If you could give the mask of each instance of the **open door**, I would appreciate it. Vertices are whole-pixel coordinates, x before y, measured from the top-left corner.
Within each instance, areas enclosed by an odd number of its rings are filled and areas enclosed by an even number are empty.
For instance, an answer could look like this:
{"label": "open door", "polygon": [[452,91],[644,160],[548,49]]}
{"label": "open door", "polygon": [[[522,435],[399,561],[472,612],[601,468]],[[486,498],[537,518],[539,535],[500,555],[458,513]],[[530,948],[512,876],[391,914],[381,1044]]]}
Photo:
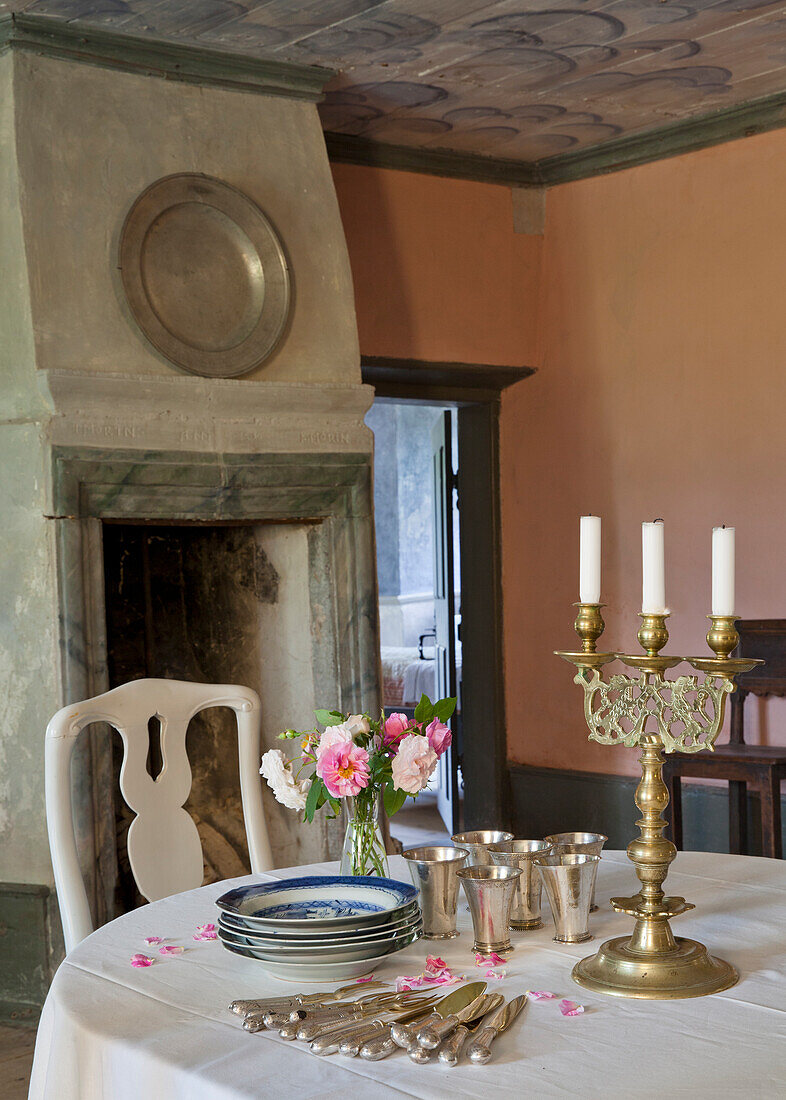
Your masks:
{"label": "open door", "polygon": [[[457,695],[455,614],[455,585],[453,539],[453,493],[456,482],[453,467],[451,411],[445,411],[437,420],[432,431],[432,485],[434,566],[435,642],[435,698],[453,697]],[[455,743],[440,758],[439,769],[438,809],[446,828],[451,835],[459,831],[458,753]],[[455,717],[451,721],[455,741]]]}

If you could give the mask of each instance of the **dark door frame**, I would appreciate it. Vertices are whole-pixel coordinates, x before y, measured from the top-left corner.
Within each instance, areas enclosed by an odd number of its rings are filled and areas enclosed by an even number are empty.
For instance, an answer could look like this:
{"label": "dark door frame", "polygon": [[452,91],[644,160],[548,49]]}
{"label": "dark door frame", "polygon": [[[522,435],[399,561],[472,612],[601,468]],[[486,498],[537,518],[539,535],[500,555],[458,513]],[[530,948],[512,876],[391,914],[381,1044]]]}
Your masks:
{"label": "dark door frame", "polygon": [[444,405],[458,408],[458,483],[461,562],[462,661],[464,829],[509,827],[512,815],[507,766],[504,667],[499,444],[499,416],[502,390],[534,373],[534,368],[410,360],[363,356],[361,362],[363,381],[373,386],[379,399]]}

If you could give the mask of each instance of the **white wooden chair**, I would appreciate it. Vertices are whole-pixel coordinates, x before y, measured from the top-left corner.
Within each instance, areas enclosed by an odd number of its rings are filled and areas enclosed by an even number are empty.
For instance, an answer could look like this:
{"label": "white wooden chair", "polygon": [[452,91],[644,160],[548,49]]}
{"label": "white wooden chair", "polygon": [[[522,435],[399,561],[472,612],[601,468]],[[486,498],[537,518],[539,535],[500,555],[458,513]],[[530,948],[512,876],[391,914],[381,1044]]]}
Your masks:
{"label": "white wooden chair", "polygon": [[[260,703],[257,694],[248,688],[229,685],[210,685],[163,679],[141,679],[120,686],[94,698],[62,708],[49,722],[46,733],[45,782],[48,834],[66,945],[68,952],[94,929],[80,867],[72,815],[70,762],[76,738],[85,727],[94,722],[107,722],[119,732],[125,748],[119,783],[124,800],[136,815],[128,830],[127,845],[131,869],[140,892],[149,902],[196,887],[203,882],[203,856],[196,825],[183,807],[191,788],[191,772],[185,745],[187,726],[194,715],[208,707],[227,706],[236,712],[241,796],[252,871],[256,873],[272,868],[273,862],[264,814],[259,773],[260,755]],[[149,720],[155,716],[160,721],[163,768],[154,780],[146,769],[149,747]]]}

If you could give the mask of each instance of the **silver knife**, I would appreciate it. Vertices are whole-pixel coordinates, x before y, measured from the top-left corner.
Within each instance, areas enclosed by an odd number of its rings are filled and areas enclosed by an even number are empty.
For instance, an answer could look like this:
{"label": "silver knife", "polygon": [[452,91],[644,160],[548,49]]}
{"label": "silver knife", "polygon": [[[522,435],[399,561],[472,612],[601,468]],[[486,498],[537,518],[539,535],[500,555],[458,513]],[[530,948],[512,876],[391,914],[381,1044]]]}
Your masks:
{"label": "silver knife", "polygon": [[[444,997],[438,1002],[431,1016],[424,1021],[422,1027],[440,1021],[446,1016],[461,1010],[473,1001],[486,990],[487,984],[484,980],[467,984]],[[391,1027],[391,1037],[396,1044],[403,1049],[408,1050],[417,1044],[416,1034],[408,1024],[397,1023]]]}
{"label": "silver knife", "polygon": [[462,1051],[467,1040],[472,1035],[476,1035],[481,1031],[487,1016],[496,1011],[496,1004],[486,1016],[479,1016],[469,1023],[459,1025],[453,1033],[444,1041],[439,1050],[439,1059],[443,1064],[453,1067],[458,1064]]}
{"label": "silver knife", "polygon": [[526,995],[520,995],[501,1007],[488,1018],[484,1023],[476,1038],[472,1041],[467,1049],[467,1054],[470,1061],[476,1064],[485,1064],[490,1060],[491,1056],[490,1046],[497,1035],[508,1029],[528,1000]]}
{"label": "silver knife", "polygon": [[499,993],[492,994],[482,994],[463,1009],[458,1012],[447,1015],[431,1024],[423,1024],[417,1034],[417,1040],[420,1046],[429,1050],[434,1050],[461,1024],[467,1023],[478,1017],[483,1016],[502,1005],[504,1001],[503,995]]}

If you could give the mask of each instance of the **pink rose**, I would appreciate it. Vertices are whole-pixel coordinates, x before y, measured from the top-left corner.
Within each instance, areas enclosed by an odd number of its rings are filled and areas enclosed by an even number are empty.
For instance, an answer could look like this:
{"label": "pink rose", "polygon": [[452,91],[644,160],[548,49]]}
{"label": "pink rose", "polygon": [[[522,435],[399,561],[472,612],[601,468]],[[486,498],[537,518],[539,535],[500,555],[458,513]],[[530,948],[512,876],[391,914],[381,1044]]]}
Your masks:
{"label": "pink rose", "polygon": [[427,726],[425,733],[431,747],[439,758],[451,744],[452,740],[452,733],[449,727],[436,718]]}
{"label": "pink rose", "polygon": [[398,752],[392,762],[392,776],[395,787],[410,794],[417,794],[425,787],[437,763],[437,755],[431,747],[427,738],[421,735],[410,734],[404,737],[399,744]]}
{"label": "pink rose", "polygon": [[399,744],[406,735],[409,730],[414,726],[414,722],[404,714],[399,712],[389,715],[385,722],[384,728],[383,747],[391,748],[395,751],[397,751]]}
{"label": "pink rose", "polygon": [[352,744],[353,736],[352,731],[345,722],[329,727],[323,732],[315,749],[316,765],[316,773],[319,777],[324,779],[322,768],[322,761],[327,752],[336,746],[342,744]]}
{"label": "pink rose", "polygon": [[320,762],[321,770],[320,774],[329,793],[334,797],[355,796],[368,785],[370,777],[369,755],[366,750],[349,742],[340,742],[327,750],[323,755]]}

